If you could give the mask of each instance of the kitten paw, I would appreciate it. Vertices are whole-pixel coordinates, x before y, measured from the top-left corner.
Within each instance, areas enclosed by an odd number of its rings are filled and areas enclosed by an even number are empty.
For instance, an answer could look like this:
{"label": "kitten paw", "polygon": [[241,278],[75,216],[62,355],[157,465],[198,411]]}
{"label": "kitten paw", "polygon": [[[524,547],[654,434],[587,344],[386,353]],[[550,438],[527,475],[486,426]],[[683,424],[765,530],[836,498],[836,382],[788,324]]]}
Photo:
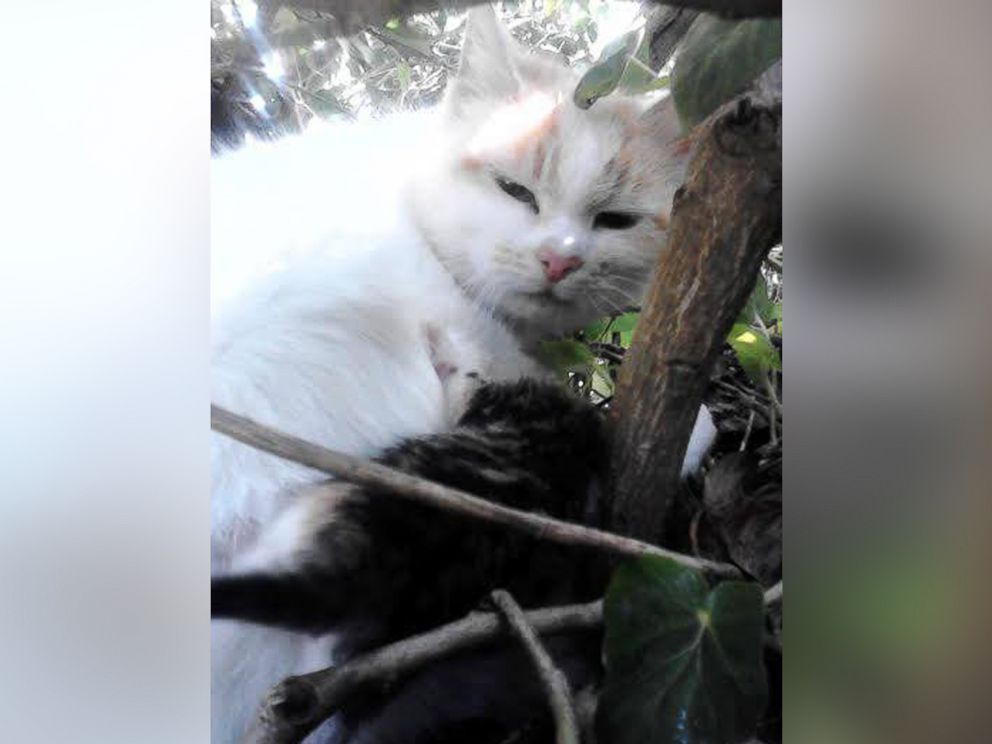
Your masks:
{"label": "kitten paw", "polygon": [[481,354],[476,345],[459,337],[436,324],[426,324],[425,329],[426,342],[430,359],[443,391],[446,422],[452,426],[460,419],[473,395],[484,382],[483,376],[479,371]]}

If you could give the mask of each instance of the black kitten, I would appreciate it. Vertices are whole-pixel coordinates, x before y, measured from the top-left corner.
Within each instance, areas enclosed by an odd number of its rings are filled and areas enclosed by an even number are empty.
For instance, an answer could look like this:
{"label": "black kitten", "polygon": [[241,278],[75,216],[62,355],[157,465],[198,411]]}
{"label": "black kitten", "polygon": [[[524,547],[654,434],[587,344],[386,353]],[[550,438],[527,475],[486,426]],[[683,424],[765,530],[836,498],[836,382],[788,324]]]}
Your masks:
{"label": "black kitten", "polygon": [[[212,616],[250,621],[318,634],[337,632],[344,655],[388,643],[459,618],[474,610],[493,588],[506,588],[524,608],[587,601],[603,595],[610,565],[600,553],[534,539],[509,529],[423,506],[374,489],[338,486],[343,498],[330,498],[299,567],[291,572],[245,574],[212,580]],[[598,524],[598,484],[605,472],[608,449],[604,426],[597,411],[556,385],[527,380],[516,383],[484,385],[476,394],[454,432],[409,440],[377,459],[385,464],[511,507],[542,513],[573,522]],[[386,702],[366,701],[343,714],[343,741],[384,742],[499,741],[545,708],[541,694],[518,649],[474,653],[448,660],[416,676]],[[592,680],[598,667],[598,639],[586,637],[554,640],[552,650],[576,686]]]}

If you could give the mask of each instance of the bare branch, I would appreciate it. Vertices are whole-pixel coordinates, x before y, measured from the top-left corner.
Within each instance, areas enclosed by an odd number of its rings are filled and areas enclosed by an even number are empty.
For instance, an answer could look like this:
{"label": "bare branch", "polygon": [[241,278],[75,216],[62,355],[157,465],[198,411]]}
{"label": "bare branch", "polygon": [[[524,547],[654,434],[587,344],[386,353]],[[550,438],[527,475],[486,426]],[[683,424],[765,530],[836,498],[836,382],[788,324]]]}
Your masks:
{"label": "bare branch", "polygon": [[684,185],[676,195],[667,245],[659,260],[631,348],[621,369],[611,413],[617,425],[613,457],[613,495],[609,528],[651,542],[660,540],[668,505],[678,489],[682,460],[711,370],[730,329],[748,298],[765,254],[781,240],[781,105],[773,84],[780,65],[762,76],[754,89],[717,110],[700,125],[695,136],[695,149]]}
{"label": "bare branch", "polygon": [[579,744],[578,725],[570,688],[566,677],[556,666],[548,653],[541,643],[523,611],[509,593],[503,590],[497,590],[491,593],[492,601],[505,619],[514,635],[520,640],[534,664],[548,696],[556,728],[556,744]]}
{"label": "bare branch", "polygon": [[[410,674],[444,657],[482,645],[499,637],[505,632],[500,616],[494,613],[472,613],[464,618],[436,629],[386,646],[337,666],[304,675],[290,677],[272,688],[261,705],[254,721],[242,739],[242,744],[297,744],[338,710],[352,696],[371,689],[383,693]],[[597,629],[603,625],[603,601],[599,600],[586,604],[572,605],[521,612],[524,624],[541,637]],[[766,608],[781,600],[781,582],[764,594]],[[493,600],[503,613],[504,608],[494,594]],[[770,637],[765,642],[777,642]]]}
{"label": "bare branch", "polygon": [[783,597],[783,583],[781,580],[766,591],[764,592],[763,599],[765,606],[780,603]]}
{"label": "bare branch", "polygon": [[646,34],[649,42],[650,65],[659,72],[671,57],[680,42],[698,15],[698,11],[671,6],[659,6],[651,11],[647,21]]}
{"label": "bare branch", "polygon": [[[474,613],[462,619],[429,632],[400,641],[332,668],[286,679],[270,691],[250,729],[242,740],[243,744],[296,744],[332,715],[353,695],[373,688],[380,691],[428,664],[449,655],[484,644],[506,633],[502,619],[495,613]],[[523,612],[525,622],[538,634],[549,635],[600,628],[603,621],[602,601]]]}
{"label": "bare branch", "polygon": [[654,555],[669,558],[680,564],[722,576],[737,576],[741,572],[732,565],[689,556],[626,537],[555,519],[535,513],[516,510],[428,480],[367,460],[325,448],[277,431],[216,406],[211,406],[211,428],[247,445],[359,485],[387,490],[396,495],[436,508],[509,527],[536,537],[565,544],[585,546],[616,555],[631,557]]}
{"label": "bare branch", "polygon": [[769,17],[778,17],[782,15],[782,0],[650,0],[655,3],[713,13],[728,18]]}

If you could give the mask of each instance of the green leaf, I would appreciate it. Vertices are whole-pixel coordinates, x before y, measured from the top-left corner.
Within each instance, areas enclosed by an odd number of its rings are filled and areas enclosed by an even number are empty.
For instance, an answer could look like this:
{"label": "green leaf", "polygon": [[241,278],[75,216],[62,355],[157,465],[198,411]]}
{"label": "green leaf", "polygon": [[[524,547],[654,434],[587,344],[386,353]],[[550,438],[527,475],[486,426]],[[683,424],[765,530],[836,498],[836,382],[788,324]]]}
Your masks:
{"label": "green leaf", "polygon": [[571,372],[584,371],[595,364],[595,357],[589,348],[582,343],[572,339],[563,339],[542,342],[540,353],[540,360],[546,365],[560,374]]}
{"label": "green leaf", "polygon": [[595,364],[592,368],[593,373],[591,383],[592,389],[604,398],[611,396],[614,392],[614,384],[607,371],[607,367],[601,364]]}
{"label": "green leaf", "polygon": [[767,326],[774,322],[773,311],[773,305],[768,296],[767,282],[764,276],[759,273],[752,293],[742,311],[739,322],[750,323],[754,321],[754,314],[758,315]]}
{"label": "green leaf", "polygon": [[728,342],[734,350],[743,369],[754,381],[759,382],[766,377],[770,369],[782,370],[781,361],[777,350],[760,331],[747,324],[739,322],[734,324],[728,337]]}
{"label": "green leaf", "polygon": [[602,339],[605,334],[612,326],[614,320],[609,317],[605,317],[594,322],[585,328],[582,332],[585,339],[589,341],[598,341]]}
{"label": "green leaf", "polygon": [[680,46],[672,74],[672,93],[676,108],[686,130],[697,124],[720,105],[742,91],[776,60],[782,56],[782,30],[781,19],[752,19],[735,21],[704,14],[693,23]]}
{"label": "green leaf", "polygon": [[621,346],[629,347],[639,316],[639,312],[629,312],[618,316],[602,318],[589,325],[582,332],[585,339],[590,342],[601,341],[609,334],[616,332],[621,333]]}
{"label": "green leaf", "polygon": [[588,109],[600,98],[614,91],[620,83],[632,55],[638,50],[644,35],[644,28],[641,27],[628,32],[605,47],[598,61],[584,73],[575,90],[573,96],[574,103],[581,109]]}
{"label": "green leaf", "polygon": [[620,343],[624,348],[628,348],[631,344],[639,317],[639,312],[629,312],[617,317],[611,329],[613,331],[619,332],[621,337]]}
{"label": "green leaf", "polygon": [[762,659],[764,612],[761,588],[755,583],[723,582],[711,591],[700,573],[662,557],[648,556],[625,564],[613,575],[604,603],[606,679],[597,714],[598,740],[617,744],[737,744],[753,735],[766,704],[767,682]]}
{"label": "green leaf", "polygon": [[650,61],[650,39],[646,34],[636,52],[632,55],[617,87],[628,94],[638,94],[669,87],[669,76],[660,76],[652,69]]}
{"label": "green leaf", "polygon": [[613,324],[612,329],[613,331],[624,332],[631,332],[635,330],[639,317],[639,312],[628,312],[616,317]]}
{"label": "green leaf", "polygon": [[781,301],[773,303],[771,308],[770,315],[772,321],[775,325],[776,332],[780,337],[782,334],[782,303]]}

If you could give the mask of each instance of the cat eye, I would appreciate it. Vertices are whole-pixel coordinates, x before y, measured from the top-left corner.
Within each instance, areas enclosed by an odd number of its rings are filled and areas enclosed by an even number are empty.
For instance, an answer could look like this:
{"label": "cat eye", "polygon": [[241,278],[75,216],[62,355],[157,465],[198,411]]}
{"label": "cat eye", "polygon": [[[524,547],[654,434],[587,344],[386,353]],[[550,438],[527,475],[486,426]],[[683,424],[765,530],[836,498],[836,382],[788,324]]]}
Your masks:
{"label": "cat eye", "polygon": [[604,211],[596,214],[593,221],[593,229],[623,230],[631,228],[639,222],[641,218],[639,215],[625,212],[611,211]]}
{"label": "cat eye", "polygon": [[496,177],[495,182],[502,191],[514,199],[528,205],[533,210],[535,214],[539,213],[539,209],[536,198],[532,191],[520,184],[505,178],[500,177]]}

